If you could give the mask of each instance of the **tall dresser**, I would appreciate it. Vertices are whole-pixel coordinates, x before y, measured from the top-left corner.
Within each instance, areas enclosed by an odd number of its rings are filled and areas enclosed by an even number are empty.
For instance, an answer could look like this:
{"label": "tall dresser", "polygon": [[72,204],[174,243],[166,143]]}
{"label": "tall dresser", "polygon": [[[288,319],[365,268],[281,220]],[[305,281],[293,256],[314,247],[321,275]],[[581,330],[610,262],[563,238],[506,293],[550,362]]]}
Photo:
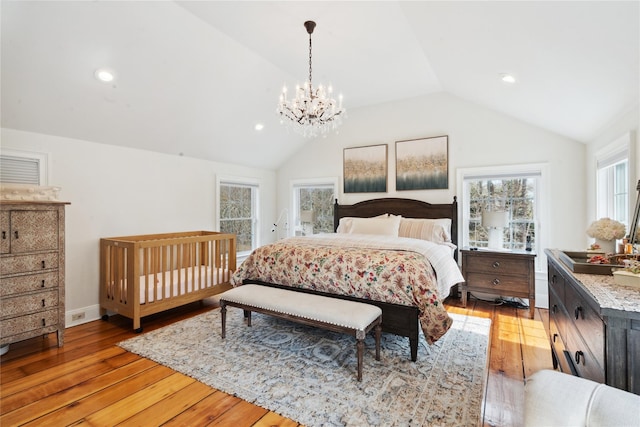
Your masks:
{"label": "tall dresser", "polygon": [[65,202],[1,201],[0,206],[0,346],[45,334],[57,332],[58,347],[64,344],[65,312]]}
{"label": "tall dresser", "polygon": [[554,367],[568,373],[610,385],[640,395],[640,289],[628,286],[616,285],[611,275],[575,273],[562,259],[560,251],[547,248],[549,299],[549,335]]}

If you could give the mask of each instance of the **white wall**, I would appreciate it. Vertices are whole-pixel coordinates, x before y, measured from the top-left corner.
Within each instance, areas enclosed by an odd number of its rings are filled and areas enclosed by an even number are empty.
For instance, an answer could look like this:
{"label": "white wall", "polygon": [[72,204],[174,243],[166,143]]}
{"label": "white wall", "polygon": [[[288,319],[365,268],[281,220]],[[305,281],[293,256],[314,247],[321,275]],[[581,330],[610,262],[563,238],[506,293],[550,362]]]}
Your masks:
{"label": "white wall", "polygon": [[[215,230],[216,214],[216,175],[247,177],[261,181],[261,223],[270,224],[275,213],[276,177],[275,172],[121,147],[2,128],[1,135],[2,149],[25,150],[49,154],[49,185],[61,186],[60,200],[70,202],[66,209],[66,298],[67,326],[70,326],[70,313],[86,311],[85,321],[97,318],[99,299],[99,238],[107,237],[168,232],[202,230]],[[260,238],[263,243],[272,239],[269,227],[264,226]]]}
{"label": "white wall", "polygon": [[[444,93],[355,110],[350,113],[337,135],[308,142],[277,171],[278,209],[290,206],[289,181],[293,179],[333,176],[339,176],[342,184],[343,148],[388,143],[389,163],[388,193],[343,194],[340,187],[339,203],[348,204],[376,197],[400,197],[413,198],[435,203],[450,203],[456,193],[456,168],[536,163],[549,163],[550,181],[548,199],[554,214],[550,225],[548,246],[560,248],[582,243],[583,225],[585,221],[585,145],[560,136]],[[395,191],[395,141],[440,135],[449,135],[449,190]]]}
{"label": "white wall", "polygon": [[[549,172],[548,194],[544,194],[550,220],[540,226],[547,238],[545,247],[564,249],[582,247],[586,216],[585,145],[445,93],[438,93],[427,96],[350,111],[337,135],[308,142],[277,171],[278,209],[290,206],[289,182],[293,179],[339,176],[342,184],[343,148],[388,143],[388,193],[343,194],[341,188],[338,197],[340,203],[346,204],[377,197],[406,197],[437,203],[450,203],[457,191],[456,168],[537,163],[547,163]],[[449,135],[449,188],[445,190],[415,191],[395,191],[395,141],[441,135]],[[542,271],[538,273],[537,298],[542,307],[546,304],[546,277]],[[460,204],[465,202],[458,194]]]}

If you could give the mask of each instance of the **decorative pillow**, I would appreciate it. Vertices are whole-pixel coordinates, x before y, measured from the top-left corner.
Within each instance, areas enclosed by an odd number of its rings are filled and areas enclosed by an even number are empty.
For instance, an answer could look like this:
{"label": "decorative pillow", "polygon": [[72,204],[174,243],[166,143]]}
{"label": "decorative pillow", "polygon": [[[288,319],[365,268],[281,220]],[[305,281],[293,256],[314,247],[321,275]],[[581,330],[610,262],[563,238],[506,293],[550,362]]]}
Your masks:
{"label": "decorative pillow", "polygon": [[398,236],[401,217],[382,217],[384,218],[375,217],[373,218],[353,218],[350,233],[355,234],[369,234],[393,236]]}
{"label": "decorative pillow", "polygon": [[451,219],[447,218],[433,219],[425,219],[401,218],[398,236],[401,237],[406,237],[430,241],[436,243],[440,243],[451,242]]}
{"label": "decorative pillow", "polygon": [[[357,217],[344,217],[339,220],[339,222],[338,227],[336,231],[336,233],[344,233],[348,234],[351,233],[352,224],[354,219],[361,219]],[[383,214],[372,218],[387,218],[389,214]]]}

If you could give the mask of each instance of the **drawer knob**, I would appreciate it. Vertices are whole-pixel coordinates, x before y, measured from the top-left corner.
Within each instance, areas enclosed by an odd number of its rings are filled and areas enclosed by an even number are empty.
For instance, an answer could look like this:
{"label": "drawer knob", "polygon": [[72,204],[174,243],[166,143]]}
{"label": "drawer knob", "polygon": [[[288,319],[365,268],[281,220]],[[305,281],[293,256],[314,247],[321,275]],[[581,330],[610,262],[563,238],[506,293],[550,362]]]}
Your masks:
{"label": "drawer knob", "polygon": [[492,282],[493,285],[496,286],[500,284],[500,280],[497,278],[495,278]]}
{"label": "drawer knob", "polygon": [[46,268],[45,264],[45,260],[43,260],[42,263],[42,268],[45,269]]}
{"label": "drawer knob", "polygon": [[6,233],[7,235],[6,231],[2,231],[2,239],[6,239],[7,238]]}
{"label": "drawer knob", "polygon": [[583,310],[581,306],[577,306],[579,307],[576,307],[574,313],[576,321],[577,320],[581,317],[584,318],[583,311]]}
{"label": "drawer knob", "polygon": [[582,363],[584,366],[584,353],[581,351],[576,351],[575,356],[575,360],[576,364],[580,365],[580,361],[582,358]]}
{"label": "drawer knob", "polygon": [[44,288],[45,286],[45,280],[43,279],[41,283],[41,287]]}
{"label": "drawer knob", "polygon": [[19,237],[19,235],[18,230],[15,230],[14,235],[15,239],[18,239]]}
{"label": "drawer knob", "polygon": [[40,300],[42,301],[42,307],[45,307],[45,299]]}
{"label": "drawer knob", "polygon": [[492,265],[493,268],[498,268],[500,267],[500,263],[497,261],[495,261]]}
{"label": "drawer knob", "polygon": [[46,326],[46,322],[44,318],[42,320],[42,326]]}

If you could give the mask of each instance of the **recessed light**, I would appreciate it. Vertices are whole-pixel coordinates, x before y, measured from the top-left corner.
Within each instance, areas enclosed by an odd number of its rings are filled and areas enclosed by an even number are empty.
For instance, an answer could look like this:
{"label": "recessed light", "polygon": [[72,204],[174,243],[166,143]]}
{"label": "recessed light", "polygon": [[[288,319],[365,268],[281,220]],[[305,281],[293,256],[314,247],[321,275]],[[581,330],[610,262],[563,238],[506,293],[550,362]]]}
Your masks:
{"label": "recessed light", "polygon": [[97,69],[94,74],[97,79],[103,82],[107,83],[113,81],[115,77],[115,75],[113,71],[106,69]]}
{"label": "recessed light", "polygon": [[503,73],[502,75],[501,73],[501,78],[502,82],[506,83],[511,84],[515,83],[516,81],[515,77],[511,74]]}
{"label": "recessed light", "polygon": [[260,131],[264,129],[264,124],[262,123],[259,123],[255,124],[254,128],[256,131]]}

